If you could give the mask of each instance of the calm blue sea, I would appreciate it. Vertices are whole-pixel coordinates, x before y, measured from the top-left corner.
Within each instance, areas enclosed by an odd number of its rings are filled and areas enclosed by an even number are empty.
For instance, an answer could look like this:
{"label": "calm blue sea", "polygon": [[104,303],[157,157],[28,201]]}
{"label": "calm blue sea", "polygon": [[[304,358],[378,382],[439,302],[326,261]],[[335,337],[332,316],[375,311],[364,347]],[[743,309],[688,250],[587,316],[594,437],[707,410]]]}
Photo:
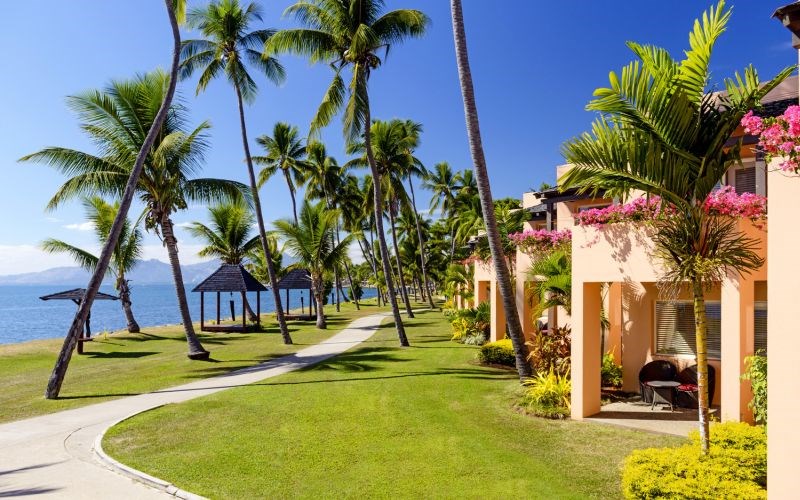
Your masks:
{"label": "calm blue sea", "polygon": [[[68,286],[0,286],[0,344],[23,342],[31,340],[64,336],[77,310],[73,302],[60,300],[42,301],[38,297],[72,288]],[[134,315],[141,326],[149,326],[181,323],[175,291],[173,285],[132,285],[132,298]],[[92,307],[91,326],[93,334],[126,328],[126,321],[119,301],[96,301]],[[289,297],[291,309],[300,308],[301,298],[308,309],[309,291],[292,290]],[[193,320],[198,321],[200,317],[200,294],[186,291]],[[271,312],[275,310],[272,292],[261,292],[261,312]],[[216,316],[215,294],[206,294],[206,320]],[[222,293],[222,318],[230,318],[229,294]],[[239,298],[234,296],[237,320],[241,318],[241,304]],[[363,293],[365,298],[376,296],[375,290],[366,288]],[[110,287],[102,287],[101,291],[114,295],[115,291]],[[255,310],[255,293],[249,299]],[[284,303],[286,298],[285,291],[280,294]]]}

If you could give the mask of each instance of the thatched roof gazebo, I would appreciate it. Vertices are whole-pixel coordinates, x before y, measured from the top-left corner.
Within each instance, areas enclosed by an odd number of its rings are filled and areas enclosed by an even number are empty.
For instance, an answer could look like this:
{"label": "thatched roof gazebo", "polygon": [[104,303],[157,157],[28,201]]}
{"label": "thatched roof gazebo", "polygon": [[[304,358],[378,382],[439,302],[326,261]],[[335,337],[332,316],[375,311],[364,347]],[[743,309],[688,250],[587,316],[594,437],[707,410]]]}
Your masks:
{"label": "thatched roof gazebo", "polygon": [[[202,282],[195,287],[191,292],[200,292],[201,320],[201,331],[216,332],[237,332],[260,331],[260,292],[268,290],[241,265],[229,264],[224,264]],[[242,300],[242,325],[220,325],[220,296],[221,292],[240,292]],[[216,292],[216,325],[206,325],[204,319],[204,292]],[[247,326],[247,301],[246,292],[256,292],[256,326]]]}
{"label": "thatched roof gazebo", "polygon": [[[286,319],[312,320],[315,317],[312,313],[312,308],[314,303],[311,277],[309,271],[305,269],[293,269],[286,274],[277,284],[277,290],[286,290],[286,294],[285,315]],[[309,314],[290,315],[289,290],[309,290]]]}
{"label": "thatched roof gazebo", "polygon": [[[39,297],[42,301],[57,300],[72,300],[79,307],[86,292],[86,288],[77,288]],[[83,354],[83,343],[91,340],[91,330],[90,325],[91,311],[88,312],[82,336],[78,339],[77,348],[77,354]],[[94,300],[119,300],[119,297],[104,293],[98,291]]]}

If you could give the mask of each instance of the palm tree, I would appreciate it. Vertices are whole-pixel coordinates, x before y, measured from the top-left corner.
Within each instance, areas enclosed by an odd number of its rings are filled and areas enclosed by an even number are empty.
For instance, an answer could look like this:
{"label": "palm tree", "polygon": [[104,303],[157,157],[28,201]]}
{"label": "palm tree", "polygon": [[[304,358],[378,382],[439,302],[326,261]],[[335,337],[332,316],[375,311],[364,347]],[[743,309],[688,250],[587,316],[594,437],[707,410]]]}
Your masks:
{"label": "palm tree", "polygon": [[451,9],[458,71],[465,110],[465,115],[470,148],[474,166],[474,170],[490,249],[496,277],[502,298],[508,332],[515,352],[517,370],[521,380],[532,376],[532,369],[527,360],[527,347],[525,346],[523,332],[517,311],[514,294],[508,269],[506,265],[495,218],[494,209],[485,158],[483,150],[480,129],[468,56],[461,1],[451,0]]}
{"label": "palm tree", "polygon": [[[71,177],[58,189],[48,204],[48,209],[54,209],[63,202],[78,196],[93,195],[119,196],[126,187],[136,155],[145,139],[144,131],[149,130],[168,91],[171,81],[168,75],[160,70],[125,81],[114,81],[104,91],[91,91],[69,98],[69,103],[83,122],[82,127],[101,152],[97,155],[67,148],[51,147],[24,157],[20,161],[33,161],[48,164]],[[208,145],[206,131],[210,127],[206,122],[187,132],[187,110],[181,105],[173,104],[145,159],[143,170],[135,189],[145,207],[145,228],[159,235],[167,249],[185,333],[189,347],[189,359],[207,359],[209,355],[195,334],[186,298],[171,214],[187,207],[189,202],[209,202],[241,199],[245,186],[237,182],[214,179],[190,179],[189,175],[199,169]]]}
{"label": "palm tree", "polygon": [[258,177],[258,188],[262,187],[275,173],[281,171],[285,179],[291,198],[294,218],[297,223],[296,190],[296,185],[303,183],[304,168],[303,159],[306,155],[306,148],[303,144],[303,139],[299,135],[297,127],[279,121],[274,127],[272,136],[263,135],[256,138],[256,142],[266,150],[266,156],[253,156],[253,163],[263,165]]}
{"label": "palm tree", "polygon": [[[402,207],[410,205],[407,194],[403,185],[403,180],[413,164],[416,160],[409,152],[414,146],[417,138],[406,134],[404,123],[399,120],[387,122],[376,120],[371,124],[370,131],[374,161],[380,174],[380,178],[384,185],[381,190],[385,196],[386,211],[389,215],[391,235],[400,284],[401,296],[404,302],[407,314],[410,318],[414,317],[407,291],[398,245],[396,225],[396,220]],[[360,153],[363,155],[350,161],[345,165],[360,167],[369,165],[365,142],[352,142],[347,149],[347,153]]]}
{"label": "palm tree", "polygon": [[326,329],[326,322],[323,310],[324,306],[324,291],[323,278],[326,270],[337,267],[347,255],[347,251],[351,238],[350,234],[336,244],[331,234],[336,230],[339,214],[337,210],[330,210],[323,201],[313,205],[304,200],[301,210],[299,222],[295,223],[288,219],[279,220],[274,223],[278,233],[284,238],[286,247],[293,256],[298,259],[298,265],[309,270],[317,307],[317,328]]}
{"label": "palm tree", "polygon": [[664,258],[666,270],[661,279],[672,288],[689,284],[694,300],[699,396],[699,414],[703,453],[708,451],[708,379],[704,291],[710,283],[718,282],[729,272],[746,273],[762,264],[755,252],[757,242],[742,236],[733,220],[707,215],[701,205],[729,168],[740,161],[741,141],[731,146],[725,143],[739,125],[744,114],[759,103],[760,99],[788,76],[793,68],[788,68],[768,83],[762,85],[753,66],[746,67],[743,76],[725,80],[726,94],[707,94],[710,56],[716,41],[726,28],[730,13],[722,0],[716,7],[711,7],[694,26],[689,38],[690,47],[682,61],[675,61],[665,49],[628,42],[628,46],[640,60],[623,68],[622,78],[610,73],[610,87],[598,89],[586,109],[602,114],[593,124],[592,130],[566,143],[563,148],[566,159],[576,166],[558,181],[563,186],[579,186],[584,191],[604,190],[610,196],[625,196],[636,190],[656,195],[678,215],[657,222],[654,241]]}
{"label": "palm tree", "polygon": [[[334,71],[334,77],[311,124],[311,130],[314,134],[327,124],[344,107],[343,121],[345,137],[350,143],[363,136],[371,173],[374,179],[374,210],[381,257],[388,293],[400,344],[407,347],[408,342],[397,305],[391,274],[388,247],[385,239],[382,216],[383,210],[380,174],[373,156],[370,133],[371,112],[368,88],[369,77],[381,64],[380,51],[388,52],[391,46],[411,37],[422,37],[430,20],[419,10],[404,9],[383,13],[384,0],[313,0],[299,2],[285,10],[287,14],[294,14],[304,28],[282,30],[269,39],[264,48],[265,57],[277,52],[287,52],[306,56],[313,62],[326,62]],[[349,88],[345,85],[343,74],[347,68],[351,68],[352,74]]]}
{"label": "palm tree", "polygon": [[210,227],[198,222],[193,222],[187,229],[192,236],[204,242],[205,246],[197,254],[202,257],[219,258],[224,264],[242,264],[249,254],[258,248],[260,241],[258,236],[250,237],[254,218],[247,204],[241,201],[211,205],[208,209],[211,221]]}
{"label": "palm tree", "polygon": [[[456,194],[458,190],[458,176],[453,174],[453,171],[447,162],[441,162],[433,166],[433,170],[428,172],[428,174],[423,181],[423,186],[432,191],[433,195],[430,202],[430,207],[431,211],[441,209],[442,216],[447,220],[451,220],[454,216],[456,212]],[[451,241],[450,252],[450,258],[453,259],[455,252],[455,234],[451,229],[450,236]]]}
{"label": "palm tree", "polygon": [[182,45],[181,78],[189,78],[197,69],[202,71],[196,90],[197,94],[205,90],[210,81],[223,73],[235,90],[238,106],[242,139],[250,186],[262,249],[264,253],[275,303],[277,318],[284,343],[291,344],[292,340],[286,325],[277,283],[277,277],[272,265],[273,260],[269,248],[252,157],[250,152],[243,104],[253,102],[258,87],[248,71],[248,65],[252,66],[274,83],[278,84],[285,79],[285,71],[281,64],[273,57],[263,57],[258,49],[273,35],[274,30],[268,29],[249,31],[251,23],[262,20],[260,7],[253,2],[243,8],[237,0],[221,0],[217,2],[213,1],[205,8],[193,9],[187,16],[189,25],[200,30],[206,39],[186,40]]}
{"label": "palm tree", "polygon": [[[126,218],[108,269],[114,277],[115,288],[120,296],[121,305],[127,321],[127,330],[132,333],[140,332],[140,328],[133,314],[129,283],[126,274],[134,268],[142,253],[142,233],[138,226],[138,222],[133,224]],[[100,242],[104,245],[107,240],[117,213],[119,209],[119,203],[110,204],[103,199],[96,197],[85,197],[82,202],[86,213],[87,220],[92,223],[95,234]],[[41,243],[41,249],[49,253],[65,253],[71,256],[77,262],[79,266],[89,271],[93,271],[97,267],[98,257],[90,252],[60,240],[50,238]]]}
{"label": "palm tree", "polygon": [[[316,199],[325,201],[327,208],[338,208],[341,201],[349,201],[348,197],[352,196],[352,192],[342,188],[354,180],[354,176],[345,174],[346,170],[339,166],[335,158],[328,156],[325,145],[320,142],[310,142],[307,148],[307,159],[303,164],[305,179],[307,183],[305,195],[307,199]],[[341,289],[341,285],[338,274],[338,270],[334,269],[334,278],[337,289],[337,312],[339,308],[338,295]],[[352,288],[353,279],[348,259],[344,259],[343,264]],[[360,305],[357,297],[352,297],[357,310],[360,310]],[[337,228],[333,235],[339,240],[339,228],[337,222]]]}
{"label": "palm tree", "polygon": [[538,317],[546,310],[555,307],[562,307],[566,310],[567,314],[571,314],[571,257],[568,251],[558,250],[548,254],[532,263],[527,273],[532,285],[529,292],[538,299],[538,304],[534,311],[534,316]]}
{"label": "palm tree", "polygon": [[[269,274],[268,267],[264,259],[264,253],[260,246],[252,250],[247,256],[245,267],[259,282],[265,283],[269,281]],[[283,266],[283,252],[275,235],[267,233],[267,241],[272,259],[272,265],[276,275],[280,279],[286,274],[286,270]]]}
{"label": "palm tree", "polygon": [[58,397],[72,354],[83,331],[85,323],[110,262],[113,251],[118,241],[135,193],[139,177],[146,157],[164,120],[171,105],[176,86],[181,41],[178,21],[182,22],[185,9],[185,0],[164,0],[168,20],[170,25],[173,43],[169,86],[151,128],[147,133],[133,164],[129,178],[122,195],[118,212],[110,230],[108,239],[99,256],[97,265],[87,285],[85,294],[68,331],[45,390],[45,399],[54,399]]}

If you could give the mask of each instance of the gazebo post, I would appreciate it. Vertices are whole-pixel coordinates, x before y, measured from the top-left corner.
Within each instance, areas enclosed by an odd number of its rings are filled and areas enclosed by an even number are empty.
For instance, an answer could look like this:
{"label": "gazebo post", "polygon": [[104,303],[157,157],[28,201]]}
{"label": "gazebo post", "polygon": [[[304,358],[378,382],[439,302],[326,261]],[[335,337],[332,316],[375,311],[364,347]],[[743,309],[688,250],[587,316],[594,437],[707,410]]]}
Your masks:
{"label": "gazebo post", "polygon": [[201,291],[200,296],[200,330],[204,332],[204,292]]}
{"label": "gazebo post", "polygon": [[216,324],[219,325],[220,323],[221,315],[220,308],[221,296],[221,292],[217,291],[216,294]]}
{"label": "gazebo post", "polygon": [[287,288],[286,291],[286,313],[289,314],[290,314],[289,297],[289,288]]}
{"label": "gazebo post", "polygon": [[246,305],[246,293],[245,291],[241,291],[242,303],[242,318],[243,332],[247,332],[247,326]]}
{"label": "gazebo post", "polygon": [[260,313],[260,291],[257,291],[257,324],[259,332],[261,330]]}

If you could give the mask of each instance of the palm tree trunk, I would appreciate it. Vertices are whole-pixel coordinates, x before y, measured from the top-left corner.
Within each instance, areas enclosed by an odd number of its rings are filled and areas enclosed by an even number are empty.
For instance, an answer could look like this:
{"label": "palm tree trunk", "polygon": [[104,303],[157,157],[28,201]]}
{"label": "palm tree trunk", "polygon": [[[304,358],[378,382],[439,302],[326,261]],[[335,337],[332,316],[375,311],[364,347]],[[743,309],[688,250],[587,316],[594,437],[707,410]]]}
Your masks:
{"label": "palm tree trunk", "polygon": [[[375,160],[371,142],[371,118],[368,92],[364,92],[364,135],[367,157],[373,179],[373,201],[376,227],[378,235],[381,262],[384,273],[388,296],[399,341],[401,346],[410,346],[409,342],[405,332],[404,327],[398,306],[393,281],[389,255],[383,225],[383,195],[381,187],[381,176]],[[361,78],[366,79],[366,75],[362,72]],[[364,81],[364,88],[366,88],[366,81]]]}
{"label": "palm tree trunk", "polygon": [[360,310],[359,300],[353,292],[353,281],[351,272],[348,264],[344,261],[344,265],[350,286],[349,291],[350,289],[351,298],[355,305],[357,310]]}
{"label": "palm tree trunk", "polygon": [[293,343],[286,324],[279,291],[277,287],[277,277],[272,258],[271,252],[267,243],[266,233],[255,174],[248,142],[245,119],[242,95],[238,85],[234,85],[238,103],[241,131],[249,178],[255,213],[259,230],[259,235],[266,262],[271,287],[275,304],[277,319],[283,340],[284,344],[291,344]]}
{"label": "palm tree trunk", "polygon": [[451,9],[458,71],[465,111],[465,116],[470,148],[487,235],[496,277],[502,298],[508,331],[515,353],[517,371],[521,380],[532,377],[532,369],[527,360],[528,352],[524,342],[523,332],[518,314],[510,278],[498,232],[485,158],[483,150],[473,84],[469,64],[461,0],[451,0]]}
{"label": "palm tree trunk", "polygon": [[400,258],[398,245],[397,241],[396,226],[394,211],[391,206],[389,209],[390,222],[392,239],[396,262],[398,270],[398,278],[400,285],[401,293],[405,306],[406,311],[409,318],[414,318],[414,314],[410,305],[410,300],[404,276],[402,263]]}
{"label": "palm tree trunk", "polygon": [[189,348],[188,358],[193,359],[208,359],[210,353],[204,349],[195,333],[189,309],[178,255],[177,240],[174,235],[173,224],[168,215],[164,214],[160,222],[161,230],[168,255],[171,268],[184,330]]}
{"label": "palm tree trunk", "polygon": [[693,282],[693,295],[696,336],[698,391],[698,402],[699,428],[701,440],[701,452],[707,455],[709,447],[709,408],[707,338],[707,327],[703,284],[701,279],[697,278]]}
{"label": "palm tree trunk", "polygon": [[117,288],[120,295],[121,305],[126,318],[128,332],[132,333],[136,333],[140,332],[140,327],[133,314],[132,307],[132,303],[130,297],[130,290],[128,282],[125,278],[124,273],[120,272],[117,282]]}
{"label": "palm tree trunk", "polygon": [[425,243],[422,236],[421,227],[415,201],[415,195],[412,181],[410,175],[408,180],[411,193],[412,205],[417,233],[420,250],[420,256],[422,277],[422,281],[421,285],[424,286],[423,299],[426,294],[428,298],[429,305],[433,310],[435,307],[432,297],[430,293],[430,283],[428,279],[426,267],[426,256]]}
{"label": "palm tree trunk", "polygon": [[249,320],[252,322],[256,322],[258,318],[255,312],[252,308],[245,294],[244,301],[244,305],[248,315]]}
{"label": "palm tree trunk", "polygon": [[289,174],[288,170],[282,169],[287,185],[290,194],[292,205],[295,226],[298,224],[298,220],[296,203],[295,190]]}
{"label": "palm tree trunk", "polygon": [[138,153],[120,201],[120,206],[98,260],[97,265],[87,285],[85,294],[68,331],[48,382],[45,394],[45,399],[54,399],[58,397],[74,350],[83,331],[85,323],[108,267],[113,252],[116,247],[136,190],[144,162],[163,124],[172,101],[177,83],[181,42],[179,28],[172,4],[173,0],[164,0],[173,38],[173,48],[171,66],[171,76],[165,97]]}
{"label": "palm tree trunk", "polygon": [[322,280],[321,276],[315,276],[312,278],[313,282],[314,294],[316,302],[316,327],[319,329],[327,329],[326,320],[324,314],[324,300],[323,295],[324,293]]}

